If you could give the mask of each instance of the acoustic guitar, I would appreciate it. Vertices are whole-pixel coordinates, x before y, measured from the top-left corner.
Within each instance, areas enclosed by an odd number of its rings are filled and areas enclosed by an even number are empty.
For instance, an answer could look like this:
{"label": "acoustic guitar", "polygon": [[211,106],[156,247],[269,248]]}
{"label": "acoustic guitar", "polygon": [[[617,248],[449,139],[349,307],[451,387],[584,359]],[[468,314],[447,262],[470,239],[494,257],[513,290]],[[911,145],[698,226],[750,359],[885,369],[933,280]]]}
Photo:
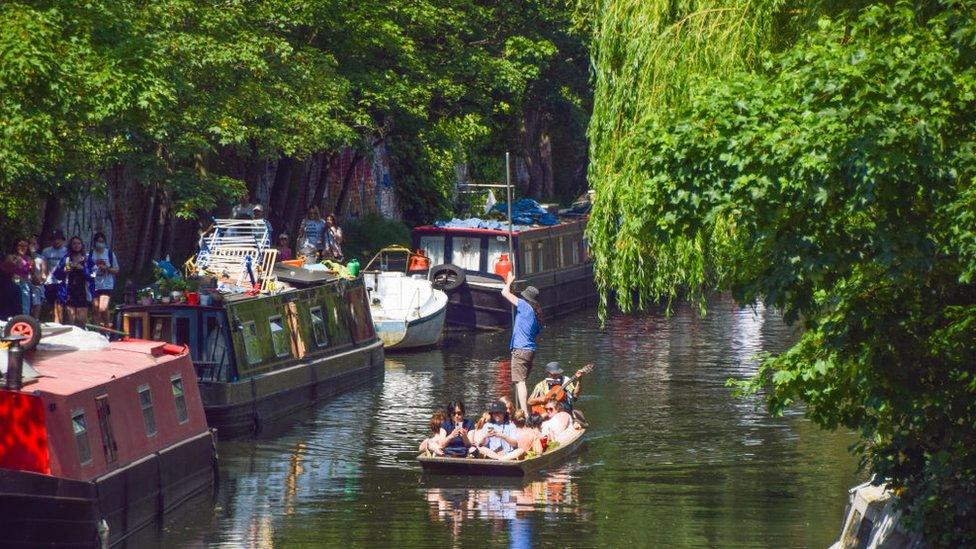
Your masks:
{"label": "acoustic guitar", "polygon": [[566,387],[576,381],[576,374],[585,375],[589,373],[595,368],[595,364],[591,363],[579,369],[573,376],[569,376],[563,383],[553,387],[545,394],[543,404],[535,405],[532,406],[532,412],[537,414],[544,415],[545,409],[545,402],[554,399],[560,402],[564,402],[567,398],[567,394]]}

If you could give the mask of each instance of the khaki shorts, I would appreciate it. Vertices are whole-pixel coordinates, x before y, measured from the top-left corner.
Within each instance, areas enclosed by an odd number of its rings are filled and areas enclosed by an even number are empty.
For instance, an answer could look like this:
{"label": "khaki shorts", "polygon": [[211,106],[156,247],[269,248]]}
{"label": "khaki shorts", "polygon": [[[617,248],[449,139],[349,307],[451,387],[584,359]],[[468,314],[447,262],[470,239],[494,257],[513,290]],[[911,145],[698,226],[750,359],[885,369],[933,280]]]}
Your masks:
{"label": "khaki shorts", "polygon": [[533,365],[534,351],[523,349],[512,349],[511,358],[511,378],[513,383],[520,382],[525,382]]}

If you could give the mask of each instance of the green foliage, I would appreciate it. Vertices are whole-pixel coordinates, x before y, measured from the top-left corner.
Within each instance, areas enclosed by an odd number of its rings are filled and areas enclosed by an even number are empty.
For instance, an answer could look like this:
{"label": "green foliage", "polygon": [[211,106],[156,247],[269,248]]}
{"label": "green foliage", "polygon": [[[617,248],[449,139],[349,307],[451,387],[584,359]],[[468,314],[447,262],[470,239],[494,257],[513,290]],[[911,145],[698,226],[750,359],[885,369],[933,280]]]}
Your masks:
{"label": "green foliage", "polygon": [[410,228],[401,222],[387,219],[377,214],[370,214],[361,218],[349,221],[343,227],[343,253],[347,261],[357,257],[363,266],[383,247],[394,245],[410,246]]}
{"label": "green foliage", "polygon": [[[768,402],[774,414],[802,401],[808,416],[822,426],[856,428],[862,437],[857,449],[868,467],[898,488],[909,519],[935,545],[976,544],[976,321],[974,193],[976,178],[976,26],[965,2],[872,6],[821,20],[801,38],[778,53],[760,50],[749,70],[702,72],[664,114],[649,112],[629,95],[620,131],[605,126],[616,100],[597,92],[593,135],[594,169],[590,173],[598,194],[589,229],[600,288],[628,296],[634,289],[643,301],[672,298],[685,289],[694,299],[711,289],[729,290],[742,304],[761,299],[807,328],[798,343],[786,353],[764,359],[757,377],[743,386],[747,390],[768,389]],[[625,87],[646,73],[607,61],[597,72]]]}
{"label": "green foliage", "polygon": [[[454,162],[465,159],[468,150],[489,148],[498,139],[511,141],[524,103],[541,94],[532,87],[568,64],[560,59],[561,48],[571,48],[578,60],[581,40],[567,33],[569,7],[559,0],[478,4],[465,0],[413,0],[409,2],[347,2],[340,0],[118,1],[49,0],[0,4],[0,212],[4,217],[25,221],[36,218],[36,204],[48,196],[71,198],[78,182],[102,181],[101,172],[121,161],[135,167],[138,180],[157,186],[174,213],[186,217],[210,210],[243,190],[243,182],[211,171],[216,155],[228,149],[243,157],[277,158],[284,155],[301,158],[315,152],[362,146],[382,140],[396,148],[405,185],[401,190],[415,219],[428,218],[446,207]],[[564,79],[553,83],[578,91],[586,70],[570,86]]]}

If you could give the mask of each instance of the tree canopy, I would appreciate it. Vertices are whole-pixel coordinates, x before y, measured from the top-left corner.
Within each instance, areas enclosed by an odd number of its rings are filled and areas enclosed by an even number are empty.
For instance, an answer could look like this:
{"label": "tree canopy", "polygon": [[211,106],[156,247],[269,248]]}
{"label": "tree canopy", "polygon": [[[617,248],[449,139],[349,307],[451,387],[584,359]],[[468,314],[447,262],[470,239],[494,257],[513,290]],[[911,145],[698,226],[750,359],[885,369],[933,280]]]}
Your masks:
{"label": "tree canopy", "polygon": [[[682,86],[660,93],[667,112],[649,112],[634,93],[625,97],[625,116],[615,108],[617,89],[648,75],[633,64],[647,52],[618,49],[619,59],[601,51],[604,28],[597,31],[598,86],[594,108],[591,181],[598,196],[589,228],[601,290],[648,300],[670,299],[685,291],[697,299],[712,289],[728,290],[744,305],[760,298],[806,328],[789,351],[763,359],[757,378],[739,385],[747,390],[766,390],[772,412],[802,402],[809,417],[827,429],[842,426],[860,431],[859,451],[869,469],[898,490],[910,524],[922,529],[930,543],[953,545],[976,543],[976,315],[974,198],[976,194],[976,30],[970,5],[960,2],[859,6],[823,16],[788,45],[764,37],[753,53],[728,52],[730,61],[678,80]],[[800,15],[771,10],[769,20]]]}
{"label": "tree canopy", "polygon": [[242,190],[242,182],[210,171],[208,159],[225,148],[253,158],[304,157],[314,152],[349,147],[367,148],[378,140],[387,140],[397,160],[408,210],[431,216],[445,206],[455,163],[494,143],[514,141],[522,106],[538,95],[536,83],[561,69],[569,101],[585,104],[585,56],[580,56],[582,39],[565,24],[572,9],[560,0],[479,3],[462,0],[413,0],[393,3],[332,0],[188,1],[136,2],[132,0],[39,1],[5,2],[0,10],[0,214],[14,224],[35,218],[44,196],[70,197],[80,182],[100,181],[102,171],[120,161],[139,169],[140,180],[161,186],[180,215],[208,210]]}

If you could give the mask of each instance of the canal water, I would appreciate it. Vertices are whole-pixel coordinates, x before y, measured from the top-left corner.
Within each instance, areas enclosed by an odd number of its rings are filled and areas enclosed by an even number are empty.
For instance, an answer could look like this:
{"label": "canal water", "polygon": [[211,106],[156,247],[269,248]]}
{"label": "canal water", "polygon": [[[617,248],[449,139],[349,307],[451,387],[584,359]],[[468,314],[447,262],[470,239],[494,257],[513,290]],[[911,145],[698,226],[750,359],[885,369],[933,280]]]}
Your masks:
{"label": "canal water", "polygon": [[452,334],[440,350],[387,357],[384,379],[296,417],[289,424],[255,438],[220,442],[220,483],[216,493],[196,500],[155,529],[132,541],[139,546],[289,547],[294,546],[412,547],[478,546],[507,547],[824,547],[837,539],[846,502],[846,489],[857,482],[856,462],[846,450],[854,441],[852,434],[822,432],[798,412],[782,418],[770,418],[757,398],[734,398],[725,383],[728,378],[744,378],[755,371],[757,353],[783,350],[796,336],[771,310],[736,307],[729,299],[715,298],[704,319],[688,306],[679,306],[673,315],[612,316],[601,330],[593,311],[550,322],[544,329],[531,381],[541,377],[542,364],[558,358],[569,371],[593,361],[597,370],[585,378],[581,407],[591,424],[584,450],[555,470],[522,480],[424,477],[413,459],[432,410],[460,397],[472,411],[482,409],[490,399],[508,391],[508,373],[498,368],[509,341],[505,334]]}

